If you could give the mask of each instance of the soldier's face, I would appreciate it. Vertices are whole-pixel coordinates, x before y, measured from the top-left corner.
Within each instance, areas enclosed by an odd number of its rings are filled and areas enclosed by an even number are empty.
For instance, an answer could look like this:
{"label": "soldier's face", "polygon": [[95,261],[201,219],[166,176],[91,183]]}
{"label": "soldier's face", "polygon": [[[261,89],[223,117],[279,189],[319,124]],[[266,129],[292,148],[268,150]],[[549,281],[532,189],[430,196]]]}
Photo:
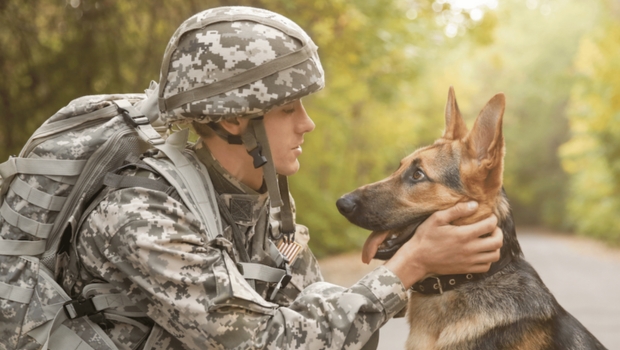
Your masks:
{"label": "soldier's face", "polygon": [[302,152],[301,145],[304,141],[304,134],[313,130],[316,126],[304,109],[301,100],[297,100],[288,104],[274,108],[265,114],[264,122],[272,155],[277,173],[283,175],[287,176],[295,174],[299,169],[299,164],[298,157]]}

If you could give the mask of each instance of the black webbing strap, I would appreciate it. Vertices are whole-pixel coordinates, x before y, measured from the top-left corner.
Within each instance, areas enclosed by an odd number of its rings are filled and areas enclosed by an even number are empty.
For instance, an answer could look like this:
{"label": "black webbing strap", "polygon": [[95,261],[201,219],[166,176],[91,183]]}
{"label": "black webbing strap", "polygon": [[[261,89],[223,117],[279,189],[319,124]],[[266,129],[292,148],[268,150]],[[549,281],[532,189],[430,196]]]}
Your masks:
{"label": "black webbing strap", "polygon": [[137,176],[125,176],[112,173],[107,173],[104,178],[103,184],[108,187],[119,189],[135,187],[141,187],[157,191],[165,192],[167,193],[171,190],[171,186],[168,186],[159,181],[143,177]]}
{"label": "black webbing strap", "polygon": [[165,183],[142,176],[138,175],[130,176],[119,175],[119,173],[128,168],[137,168],[151,173],[158,174],[158,172],[137,156],[133,154],[129,154],[126,158],[123,165],[110,172],[105,175],[103,182],[104,185],[111,188],[120,189],[135,187],[141,187],[170,194],[170,193],[174,192],[174,187],[166,185]]}
{"label": "black webbing strap", "polygon": [[209,122],[205,124],[212,129],[215,133],[218,136],[225,141],[230,144],[235,144],[239,145],[244,144],[240,135],[234,135],[232,134],[220,127],[218,123],[210,122]]}
{"label": "black webbing strap", "polygon": [[238,226],[234,220],[230,211],[220,196],[216,195],[216,199],[217,199],[219,210],[224,220],[230,224],[232,230],[234,243],[239,255],[241,262],[249,262],[250,260],[249,256],[245,248],[244,243],[243,235],[240,230]]}
{"label": "black webbing strap", "polygon": [[281,197],[283,205],[279,208],[281,209],[280,216],[281,223],[280,232],[284,235],[286,240],[290,242],[294,240],[294,234],[296,230],[293,218],[292,208],[290,200],[289,190],[287,177],[282,175],[278,175],[278,184]]}

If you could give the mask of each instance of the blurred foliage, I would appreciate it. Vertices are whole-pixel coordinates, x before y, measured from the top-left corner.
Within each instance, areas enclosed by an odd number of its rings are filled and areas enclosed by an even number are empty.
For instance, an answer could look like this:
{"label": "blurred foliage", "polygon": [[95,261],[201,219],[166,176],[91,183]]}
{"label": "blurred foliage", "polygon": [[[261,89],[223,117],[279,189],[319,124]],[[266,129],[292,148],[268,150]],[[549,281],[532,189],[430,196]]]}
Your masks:
{"label": "blurred foliage", "polygon": [[[395,170],[403,156],[441,136],[443,128],[443,108],[449,85],[454,85],[461,109],[470,124],[486,101],[500,90],[507,94],[508,107],[504,121],[507,149],[505,184],[519,224],[543,224],[556,227],[575,227],[586,232],[601,224],[607,232],[620,232],[619,223],[595,219],[615,212],[613,193],[617,192],[618,142],[609,124],[618,114],[618,105],[605,100],[614,86],[609,76],[618,64],[617,21],[601,22],[600,1],[556,0],[488,0],[488,4],[466,9],[449,0],[248,0],[238,1],[198,0],[142,1],[102,0],[0,0],[0,140],[0,160],[17,153],[30,134],[50,115],[76,97],[89,94],[139,92],[148,87],[149,80],[158,80],[161,58],[170,35],[182,21],[202,9],[223,5],[245,5],[266,8],[291,18],[305,28],[317,44],[328,82],[325,90],[303,100],[318,129],[307,136],[301,161],[302,170],[290,180],[298,211],[298,221],[310,227],[311,245],[317,256],[358,248],[369,233],[353,226],[338,214],[334,204],[339,196],[363,184],[379,180]],[[569,139],[569,125],[565,114],[572,88],[570,141],[563,150],[565,173],[558,158],[558,147]],[[584,195],[594,176],[600,187]],[[573,64],[581,38],[587,34],[589,39],[582,42],[577,64]],[[593,209],[592,204],[610,201],[607,208]],[[573,165],[587,161],[593,164],[580,168]],[[569,201],[568,215],[563,204]],[[568,187],[573,191],[567,200]]]}
{"label": "blurred foliage", "polygon": [[568,204],[568,213],[578,232],[602,238],[620,246],[620,52],[620,19],[614,11],[609,11],[603,23],[582,41],[575,62],[575,68],[580,76],[572,91],[569,112],[571,139],[562,146],[561,153],[565,170],[570,174],[571,194]]}
{"label": "blurred foliage", "polygon": [[[482,47],[466,47],[448,52],[424,81],[431,81],[433,76],[443,77],[439,82],[442,88],[450,84],[454,85],[463,112],[471,124],[486,101],[497,92],[505,92],[507,100],[507,107],[504,119],[504,131],[507,147],[504,184],[512,205],[517,225],[544,225],[560,228],[570,228],[570,222],[566,220],[565,205],[569,178],[562,169],[558,155],[558,147],[568,139],[568,125],[565,114],[571,88],[576,78],[572,63],[581,37],[595,26],[600,12],[598,2],[584,2],[569,0],[526,1],[518,0],[502,0],[495,12],[496,27],[493,33],[493,44]],[[431,101],[436,106],[440,106],[440,101]]]}

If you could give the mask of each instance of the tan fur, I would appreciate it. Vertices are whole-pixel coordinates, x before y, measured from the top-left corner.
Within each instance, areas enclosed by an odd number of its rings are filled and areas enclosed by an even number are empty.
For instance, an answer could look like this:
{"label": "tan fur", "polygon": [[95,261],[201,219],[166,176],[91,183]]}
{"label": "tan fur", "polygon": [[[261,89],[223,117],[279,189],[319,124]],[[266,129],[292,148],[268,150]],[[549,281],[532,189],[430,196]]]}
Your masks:
{"label": "tan fur", "polygon": [[543,348],[550,343],[551,339],[549,332],[545,329],[533,329],[525,334],[524,332],[520,343],[515,345],[514,348],[516,350],[537,350]]}
{"label": "tan fur", "polygon": [[[428,349],[450,349],[461,344],[466,344],[478,338],[496,326],[509,324],[518,320],[516,313],[505,312],[505,310],[483,309],[485,308],[469,310],[463,317],[463,309],[465,296],[455,292],[448,292],[437,296],[429,296],[416,293],[411,293],[408,305],[408,311],[407,315],[410,328],[410,332],[407,342],[407,349],[413,350]],[[531,341],[535,344],[541,343],[535,339]]]}
{"label": "tan fur", "polygon": [[[604,349],[591,334],[564,312],[558,312],[560,307],[531,267],[521,257],[508,202],[502,192],[503,159],[505,152],[502,124],[505,102],[503,94],[495,95],[481,111],[471,131],[466,128],[451,87],[446,106],[446,128],[442,137],[431,146],[420,148],[402,160],[399,169],[386,179],[364,186],[342,197],[340,210],[351,222],[372,230],[390,230],[393,235],[412,234],[416,224],[435,212],[451,207],[457,203],[474,200],[479,203],[478,211],[471,216],[457,220],[452,224],[461,225],[473,223],[494,214],[505,225],[503,254],[505,264],[497,264],[499,271],[438,295],[429,295],[411,292],[406,312],[411,330],[405,346],[409,350],[462,350],[489,349],[499,346],[503,349],[538,350],[553,348],[568,341],[575,345],[569,348]],[[419,170],[426,175],[419,181],[414,179]],[[562,329],[561,339],[556,339],[560,320]],[[572,334],[572,339],[565,339],[565,334]]]}
{"label": "tan fur", "polygon": [[[493,213],[503,218],[509,213],[507,202],[499,199],[502,182],[504,143],[501,133],[501,118],[504,108],[502,98],[493,98],[480,114],[500,111],[499,127],[493,126],[495,133],[491,135],[481,132],[478,119],[472,132],[468,132],[456,103],[453,90],[450,89],[446,112],[446,130],[442,138],[435,142],[434,146],[441,146],[441,150],[448,149],[459,154],[461,163],[459,171],[464,188],[464,194],[442,186],[438,188],[418,188],[416,199],[417,205],[421,204],[444,209],[462,201],[476,200],[479,204],[479,210],[472,216],[458,220],[453,224],[464,225],[479,221]],[[448,349],[466,343],[481,336],[497,325],[508,324],[515,321],[514,315],[502,312],[485,309],[475,310],[462,318],[455,319],[455,315],[460,314],[458,308],[464,307],[463,296],[458,293],[448,292],[438,296],[428,296],[411,292],[408,308],[408,318],[410,326],[410,334],[407,341],[407,350],[423,350]],[[445,163],[452,160],[437,156],[437,147],[431,147],[418,150],[402,161],[409,164],[411,159],[422,159],[421,163],[430,165],[424,168],[428,173],[429,177],[438,176],[440,171],[450,165]],[[482,147],[481,144],[489,144],[490,139],[490,147]],[[432,193],[420,194],[427,191]]]}

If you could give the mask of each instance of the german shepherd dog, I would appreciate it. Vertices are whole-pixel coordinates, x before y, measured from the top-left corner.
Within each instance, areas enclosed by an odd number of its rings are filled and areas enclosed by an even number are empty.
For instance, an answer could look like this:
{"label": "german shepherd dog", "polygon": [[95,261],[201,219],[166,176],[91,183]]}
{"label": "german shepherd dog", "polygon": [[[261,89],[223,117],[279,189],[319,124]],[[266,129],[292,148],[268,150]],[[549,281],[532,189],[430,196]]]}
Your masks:
{"label": "german shepherd dog", "polygon": [[430,277],[412,286],[407,311],[410,328],[407,349],[440,349],[445,350],[494,349],[605,349],[603,345],[578,321],[560,306],[530,264],[525,261],[517,239],[511,211],[502,186],[503,161],[505,152],[502,123],[505,106],[504,94],[496,94],[480,112],[471,131],[467,129],[458,107],[453,88],[451,86],[445,111],[446,126],[443,136],[430,146],[419,149],[402,160],[399,169],[386,179],[362,187],[341,197],[337,203],[340,212],[353,224],[374,231],[368,239],[364,251],[367,260],[372,258],[389,259],[402,244],[412,237],[418,225],[434,212],[448,208],[459,202],[474,200],[480,203],[477,212],[472,216],[454,221],[455,225],[469,224],[495,214],[504,237],[500,260],[492,264],[488,273]]}

